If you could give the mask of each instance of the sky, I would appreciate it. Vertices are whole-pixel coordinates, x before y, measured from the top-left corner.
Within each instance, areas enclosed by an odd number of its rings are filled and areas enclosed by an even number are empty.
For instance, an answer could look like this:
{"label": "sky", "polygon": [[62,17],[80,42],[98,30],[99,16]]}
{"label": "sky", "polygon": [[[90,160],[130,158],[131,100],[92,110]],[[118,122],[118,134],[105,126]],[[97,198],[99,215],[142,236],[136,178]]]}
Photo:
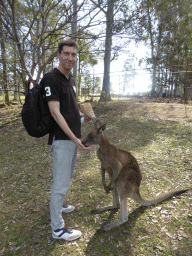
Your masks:
{"label": "sky", "polygon": [[[151,79],[150,75],[144,68],[144,64],[141,68],[138,63],[141,58],[146,56],[147,50],[144,46],[140,46],[138,47],[138,48],[135,46],[131,47],[131,52],[135,57],[134,63],[136,71],[139,74],[135,76],[134,82],[131,83],[134,84],[134,88],[132,88],[125,93],[133,94],[141,92],[148,92],[150,91]],[[123,78],[123,68],[124,62],[128,59],[127,55],[123,54],[121,54],[118,59],[111,62],[111,71],[110,80],[112,84],[112,91],[115,93],[121,93],[120,87],[122,86]],[[104,66],[103,61],[100,61],[99,64],[94,67],[94,75],[103,78],[103,72]]]}

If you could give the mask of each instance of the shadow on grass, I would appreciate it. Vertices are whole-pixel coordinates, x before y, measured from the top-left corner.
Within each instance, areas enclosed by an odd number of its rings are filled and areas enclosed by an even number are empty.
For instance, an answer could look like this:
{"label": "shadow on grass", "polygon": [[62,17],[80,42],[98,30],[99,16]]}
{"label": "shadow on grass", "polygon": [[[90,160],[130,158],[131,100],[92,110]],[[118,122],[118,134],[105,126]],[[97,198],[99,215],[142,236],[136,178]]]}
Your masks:
{"label": "shadow on grass", "polygon": [[[119,255],[118,252],[122,255],[122,253],[126,253],[126,255],[131,255],[132,251],[132,246],[130,241],[132,236],[132,232],[131,231],[133,230],[138,219],[145,211],[148,207],[146,207],[140,206],[128,215],[128,221],[125,223],[115,228],[108,231],[106,231],[102,230],[102,228],[97,230],[90,240],[87,246],[86,252],[86,255]],[[113,216],[114,218],[115,213],[117,213],[118,209],[114,210],[112,210],[108,217],[106,223],[105,221],[104,225],[109,223],[112,222]],[[120,248],[119,249],[119,244],[121,244]],[[103,245],[107,245],[106,247]]]}

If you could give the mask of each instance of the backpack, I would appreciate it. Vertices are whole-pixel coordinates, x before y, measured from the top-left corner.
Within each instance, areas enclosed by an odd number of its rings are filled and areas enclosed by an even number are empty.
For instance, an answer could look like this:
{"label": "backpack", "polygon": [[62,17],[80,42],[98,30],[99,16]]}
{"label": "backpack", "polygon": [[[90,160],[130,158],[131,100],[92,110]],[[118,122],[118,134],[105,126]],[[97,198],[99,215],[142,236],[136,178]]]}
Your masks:
{"label": "backpack", "polygon": [[33,83],[34,87],[30,90],[29,89],[29,84],[31,83],[28,83],[28,93],[26,94],[25,101],[21,113],[23,124],[28,134],[33,137],[38,137],[36,138],[42,137],[47,134],[50,133],[55,123],[55,122],[49,110],[48,104],[44,97],[44,87],[42,83],[43,78],[39,84],[34,81],[30,81]]}

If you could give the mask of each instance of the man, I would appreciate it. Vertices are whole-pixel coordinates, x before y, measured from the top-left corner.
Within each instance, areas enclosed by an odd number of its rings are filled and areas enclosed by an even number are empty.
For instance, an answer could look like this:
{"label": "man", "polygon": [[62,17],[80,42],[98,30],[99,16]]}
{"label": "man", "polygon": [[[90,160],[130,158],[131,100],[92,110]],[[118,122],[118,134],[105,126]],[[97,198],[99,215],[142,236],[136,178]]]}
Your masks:
{"label": "man", "polygon": [[[53,158],[53,181],[50,199],[50,210],[52,234],[53,238],[58,239],[62,239],[70,241],[80,238],[81,232],[77,230],[71,230],[66,227],[62,216],[62,212],[68,213],[73,211],[76,207],[69,205],[63,204],[63,199],[70,186],[70,180],[73,175],[77,152],[77,148],[84,150],[91,149],[84,146],[80,141],[81,135],[81,115],[77,106],[75,93],[73,89],[74,83],[70,71],[74,67],[77,60],[77,46],[75,42],[71,40],[67,40],[59,43],[57,56],[59,60],[59,66],[52,71],[54,77],[45,77],[44,82],[45,97],[48,102],[48,104],[51,114],[56,122],[53,131],[49,136],[49,143],[51,147]],[[89,117],[84,116],[86,122],[90,121]]]}

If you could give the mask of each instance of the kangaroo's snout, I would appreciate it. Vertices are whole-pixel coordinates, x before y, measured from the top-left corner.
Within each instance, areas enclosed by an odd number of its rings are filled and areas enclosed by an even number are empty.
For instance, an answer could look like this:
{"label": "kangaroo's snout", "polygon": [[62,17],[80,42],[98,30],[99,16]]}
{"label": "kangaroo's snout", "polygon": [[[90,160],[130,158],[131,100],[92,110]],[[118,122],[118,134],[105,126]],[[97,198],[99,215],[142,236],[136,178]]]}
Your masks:
{"label": "kangaroo's snout", "polygon": [[87,137],[86,138],[82,140],[82,144],[86,147],[93,145],[98,145],[101,141],[101,137],[105,135],[102,135],[102,133],[106,128],[106,124],[102,125],[101,124],[99,120],[96,120],[94,129],[88,133]]}

